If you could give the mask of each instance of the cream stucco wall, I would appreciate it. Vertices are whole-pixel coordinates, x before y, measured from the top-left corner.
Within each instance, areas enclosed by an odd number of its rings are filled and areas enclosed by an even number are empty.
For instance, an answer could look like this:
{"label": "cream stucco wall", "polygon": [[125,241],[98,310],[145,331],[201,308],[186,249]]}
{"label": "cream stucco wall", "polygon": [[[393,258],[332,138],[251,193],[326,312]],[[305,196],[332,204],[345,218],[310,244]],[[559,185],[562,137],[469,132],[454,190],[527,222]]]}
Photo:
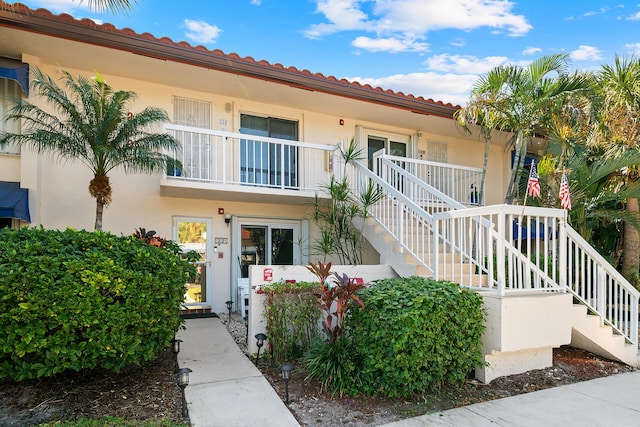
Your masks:
{"label": "cream stucco wall", "polygon": [[[67,47],[59,41],[51,44],[50,52],[37,55],[25,50],[22,56],[24,61],[52,76],[61,68],[75,75],[94,76],[96,69],[114,90],[130,90],[138,95],[130,110],[134,113],[147,106],[160,107],[172,115],[172,98],[176,96],[211,102],[212,108],[212,127],[217,130],[239,131],[240,115],[244,113],[294,120],[299,122],[299,139],[306,142],[333,145],[340,142],[347,143],[362,128],[373,134],[402,136],[408,141],[413,137],[416,145],[408,147],[410,155],[416,157],[430,139],[447,143],[449,162],[472,167],[482,167],[484,144],[474,135],[464,135],[451,119],[417,115],[413,113],[293,88],[268,82],[251,82],[208,70],[204,81],[203,70],[181,64],[171,64],[151,58],[131,57],[105,48],[69,42]],[[238,202],[218,195],[205,198],[170,197],[161,195],[161,175],[124,174],[120,169],[109,173],[113,190],[113,202],[104,210],[103,229],[118,234],[131,234],[137,226],[155,230],[162,236],[172,237],[172,221],[175,216],[211,219],[214,237],[227,238],[231,246],[232,231],[217,212],[220,207],[237,217],[303,221],[310,218],[310,206],[294,203],[266,203],[252,201],[250,196]],[[93,229],[95,216],[95,202],[88,193],[88,184],[92,177],[90,171],[78,162],[61,163],[50,156],[37,155],[24,148],[20,157],[0,156],[0,179],[20,181],[22,186],[29,189],[32,223],[49,228]],[[212,260],[214,288],[214,311],[225,311],[224,300],[235,298],[231,282],[233,275],[233,256],[231,248],[223,248],[223,257]],[[497,139],[492,146],[487,178],[487,203],[502,202],[504,192],[505,162],[501,139]],[[318,258],[310,252],[310,245],[319,234],[318,226],[309,220],[309,236],[301,249],[309,259]],[[365,241],[365,264],[379,263],[379,254]],[[29,101],[47,108],[43,101],[32,94]],[[74,49],[83,55],[70,57],[66,49]],[[241,88],[233,92],[227,88],[230,82]],[[297,105],[312,106],[318,104],[325,108],[301,108]],[[195,80],[201,82],[202,90],[196,90]],[[288,103],[295,98],[310,101]],[[149,74],[149,81],[139,78]]]}

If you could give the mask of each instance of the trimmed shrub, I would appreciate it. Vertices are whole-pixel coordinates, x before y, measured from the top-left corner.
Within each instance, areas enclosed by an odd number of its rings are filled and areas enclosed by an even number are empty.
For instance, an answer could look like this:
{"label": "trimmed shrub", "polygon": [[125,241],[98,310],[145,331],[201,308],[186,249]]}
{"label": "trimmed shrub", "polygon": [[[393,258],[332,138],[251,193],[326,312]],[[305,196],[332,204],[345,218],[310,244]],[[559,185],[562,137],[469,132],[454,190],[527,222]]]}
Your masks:
{"label": "trimmed shrub", "polygon": [[259,292],[266,295],[265,312],[264,314],[267,320],[267,331],[272,357],[275,363],[283,363],[299,357],[307,351],[313,342],[321,333],[319,327],[321,313],[315,294],[321,287],[320,283],[300,282],[294,283],[276,282],[263,285]]}
{"label": "trimmed shrub", "polygon": [[179,316],[188,274],[193,272],[190,264],[179,256],[179,249],[176,244],[160,249],[133,237],[118,237],[108,233],[68,230],[60,231],[31,228],[17,230],[3,229],[0,233],[0,328],[3,332],[0,342],[0,376],[21,380],[53,375],[68,370],[78,371],[98,367],[118,372],[129,363],[138,364],[152,359],[175,335],[182,321]]}
{"label": "trimmed shrub", "polygon": [[475,367],[482,364],[481,337],[484,330],[484,313],[482,296],[453,283],[432,281],[424,278],[413,277],[404,279],[389,279],[377,281],[374,285],[358,293],[365,304],[365,309],[354,308],[348,321],[348,334],[355,347],[356,358],[361,365],[359,375],[362,393],[369,395],[404,396],[427,389],[432,389],[446,383],[462,382]]}

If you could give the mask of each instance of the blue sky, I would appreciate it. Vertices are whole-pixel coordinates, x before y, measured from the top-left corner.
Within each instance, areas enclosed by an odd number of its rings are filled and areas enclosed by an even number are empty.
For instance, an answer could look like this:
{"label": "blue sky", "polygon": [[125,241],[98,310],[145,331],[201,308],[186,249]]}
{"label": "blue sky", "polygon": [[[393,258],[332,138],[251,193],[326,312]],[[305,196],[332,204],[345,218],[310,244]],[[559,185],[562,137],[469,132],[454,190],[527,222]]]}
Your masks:
{"label": "blue sky", "polygon": [[489,0],[209,0],[205,1],[135,0],[134,9],[124,14],[90,11],[87,0],[22,0],[30,8],[44,7],[55,13],[69,13],[77,18],[91,18],[102,23],[109,22],[120,28],[129,27],[139,33],[149,32],[154,35],[239,55],[343,78],[454,104],[464,104],[470,88],[479,75],[502,63],[525,65],[539,56],[563,52],[569,54],[574,68],[597,70],[601,64],[612,63],[615,55],[640,55],[640,0],[612,2],[587,0],[539,0],[517,1]]}

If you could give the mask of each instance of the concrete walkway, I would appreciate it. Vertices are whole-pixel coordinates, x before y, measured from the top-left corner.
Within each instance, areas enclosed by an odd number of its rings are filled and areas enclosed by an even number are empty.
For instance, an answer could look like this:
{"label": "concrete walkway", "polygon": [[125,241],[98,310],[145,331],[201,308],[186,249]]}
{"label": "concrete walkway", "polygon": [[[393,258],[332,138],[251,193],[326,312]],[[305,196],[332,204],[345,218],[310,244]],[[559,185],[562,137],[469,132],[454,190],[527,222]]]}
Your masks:
{"label": "concrete walkway", "polygon": [[[190,385],[185,389],[190,419],[193,427],[209,426],[214,427],[268,426],[285,427],[299,425],[282,401],[261,373],[241,351],[218,318],[186,320],[186,331],[180,331],[177,337],[184,341],[178,356],[179,366],[191,368]],[[563,386],[468,406],[391,423],[387,427],[448,426],[559,426],[563,427],[606,426],[626,427],[640,425],[640,371]]]}
{"label": "concrete walkway", "polygon": [[607,427],[613,426],[620,427],[640,426],[640,371],[632,372],[544,390],[477,404],[391,423],[384,427],[453,426],[477,427],[486,426],[512,426],[525,427],[529,426],[594,427],[598,426]]}
{"label": "concrete walkway", "polygon": [[188,367],[193,371],[190,375],[190,384],[186,387],[185,392],[191,425],[195,427],[288,426],[300,426],[284,403],[261,373],[239,348],[219,318],[203,318],[186,320],[186,329],[178,333],[177,338],[183,340],[178,358],[179,367]]}

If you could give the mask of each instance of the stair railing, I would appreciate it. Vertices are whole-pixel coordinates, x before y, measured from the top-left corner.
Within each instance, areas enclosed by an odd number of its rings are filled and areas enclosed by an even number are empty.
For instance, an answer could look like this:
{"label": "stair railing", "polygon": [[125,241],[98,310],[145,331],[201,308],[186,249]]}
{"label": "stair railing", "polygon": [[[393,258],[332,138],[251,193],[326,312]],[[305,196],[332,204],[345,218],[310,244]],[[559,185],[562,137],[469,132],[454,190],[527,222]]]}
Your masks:
{"label": "stair railing", "polygon": [[608,325],[624,337],[626,341],[638,347],[638,342],[639,300],[640,292],[634,287],[575,230],[568,226],[566,231],[567,271],[567,286],[571,293],[594,314],[599,315],[602,325]]}
{"label": "stair railing", "polygon": [[[415,201],[415,205],[429,208],[433,213],[427,238],[421,237],[423,242],[430,241],[432,250],[411,250],[412,254],[439,280],[450,280],[475,289],[495,289],[500,296],[513,291],[568,291],[593,314],[598,315],[602,324],[610,326],[628,342],[638,347],[640,293],[603,257],[569,225],[566,210],[509,205],[468,208],[410,174],[401,164],[389,161],[388,156],[377,156],[376,167],[381,179],[389,180],[406,197]],[[405,209],[412,205],[404,203]],[[480,279],[483,274],[487,280]]]}
{"label": "stair railing", "polygon": [[[420,263],[433,273],[436,279],[454,281],[468,287],[485,289],[494,287],[503,296],[507,289],[524,291],[537,290],[562,290],[555,278],[558,269],[547,261],[548,257],[539,255],[531,259],[525,254],[541,254],[556,247],[554,234],[548,233],[544,240],[536,240],[532,247],[530,239],[523,239],[523,233],[536,227],[548,229],[559,229],[559,220],[565,223],[563,210],[528,207],[505,205],[469,209],[464,205],[416,177],[390,156],[382,155],[382,150],[374,154],[374,172],[384,181],[388,183],[433,216],[434,220],[428,241],[432,249],[410,250]],[[511,224],[509,228],[499,226],[506,223]],[[528,242],[528,248],[523,246],[523,241]],[[519,229],[510,229],[520,223]],[[399,238],[398,243],[403,244],[403,240]]]}

